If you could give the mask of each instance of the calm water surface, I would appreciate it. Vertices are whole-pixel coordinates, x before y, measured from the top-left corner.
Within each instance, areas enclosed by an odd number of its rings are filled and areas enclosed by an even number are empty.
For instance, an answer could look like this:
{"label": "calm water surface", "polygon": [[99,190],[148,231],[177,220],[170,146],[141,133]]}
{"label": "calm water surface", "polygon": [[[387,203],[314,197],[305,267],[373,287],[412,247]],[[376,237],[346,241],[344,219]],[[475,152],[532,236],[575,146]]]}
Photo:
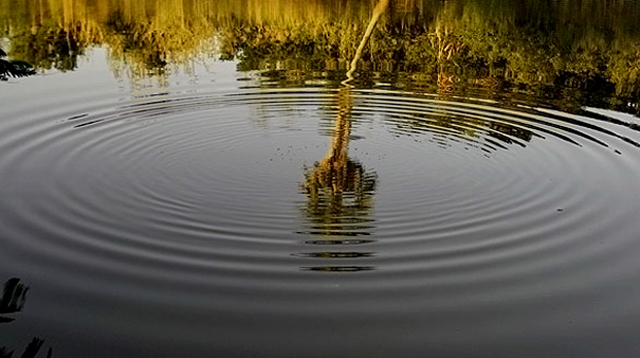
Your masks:
{"label": "calm water surface", "polygon": [[37,74],[0,83],[0,280],[7,281],[0,304],[0,347],[21,353],[34,336],[45,341],[38,356],[69,357],[628,357],[640,355],[640,186],[640,128],[637,72],[640,4],[633,2],[483,2],[393,1],[349,87],[340,83],[370,13],[371,3],[257,1],[138,3],[52,0],[45,4],[0,0],[4,59],[29,61]]}

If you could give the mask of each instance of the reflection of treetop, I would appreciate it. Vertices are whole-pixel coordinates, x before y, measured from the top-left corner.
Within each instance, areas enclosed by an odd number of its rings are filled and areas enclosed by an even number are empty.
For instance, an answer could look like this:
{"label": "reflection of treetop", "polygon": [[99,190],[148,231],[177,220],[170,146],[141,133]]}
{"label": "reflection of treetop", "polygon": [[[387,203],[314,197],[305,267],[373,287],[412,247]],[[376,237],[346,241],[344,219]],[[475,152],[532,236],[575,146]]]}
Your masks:
{"label": "reflection of treetop", "polygon": [[[604,95],[637,100],[640,95],[640,23],[640,3],[623,1],[614,2],[565,0],[550,2],[510,0],[476,1],[392,0],[389,14],[379,30],[375,31],[368,51],[364,55],[361,76],[397,76],[403,73],[411,74],[405,80],[410,83],[435,83],[444,91],[470,83],[491,87],[501,86],[505,83],[537,89],[542,93],[549,92],[549,86],[562,89],[555,96],[580,100],[584,93],[595,93],[594,100]],[[326,73],[336,69],[346,71],[346,62],[352,57],[374,1],[314,0],[302,2],[291,0],[202,0],[124,1],[52,0],[44,2],[27,1],[0,3],[0,23],[12,40],[14,54],[40,68],[74,69],[77,55],[91,44],[107,44],[114,61],[124,63],[139,73],[161,74],[166,64],[183,62],[195,54],[212,49],[200,46],[217,32],[222,58],[240,57],[240,69],[291,69],[314,70]]]}
{"label": "reflection of treetop", "polygon": [[308,197],[308,202],[305,210],[308,217],[313,223],[313,232],[325,234],[352,235],[366,232],[367,224],[372,206],[372,198],[376,184],[376,173],[370,173],[358,162],[348,157],[348,147],[351,128],[351,99],[348,87],[340,90],[338,98],[339,111],[336,117],[330,147],[324,158],[306,171],[303,187]]}

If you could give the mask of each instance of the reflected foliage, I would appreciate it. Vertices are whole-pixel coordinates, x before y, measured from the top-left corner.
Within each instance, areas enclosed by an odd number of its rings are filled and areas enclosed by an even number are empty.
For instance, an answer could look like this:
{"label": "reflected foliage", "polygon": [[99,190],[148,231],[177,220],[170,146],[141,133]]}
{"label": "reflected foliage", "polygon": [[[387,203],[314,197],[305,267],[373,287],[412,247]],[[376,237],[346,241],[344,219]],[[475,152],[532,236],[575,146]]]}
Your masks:
{"label": "reflected foliage", "polygon": [[[30,287],[25,286],[21,283],[19,278],[11,278],[4,283],[2,296],[0,299],[0,323],[8,323],[14,321],[15,318],[11,317],[12,315],[22,311],[26,300],[26,295]],[[37,357],[44,343],[44,340],[34,337],[24,350],[20,357],[25,358],[33,358]],[[9,358],[13,357],[14,351],[6,347],[0,347],[0,358]],[[49,348],[46,355],[47,358],[52,358],[52,348]]]}
{"label": "reflected foliage", "polygon": [[[370,50],[364,53],[359,79],[363,83],[388,82],[400,87],[436,91],[444,94],[465,93],[476,88],[499,97],[507,92],[513,101],[524,101],[532,95],[574,112],[586,104],[604,107],[612,106],[626,111],[637,112],[639,94],[638,67],[640,63],[638,25],[626,20],[640,17],[640,6],[622,2],[600,10],[597,2],[583,2],[578,13],[572,11],[574,4],[559,2],[537,5],[532,2],[473,2],[457,1],[432,4],[421,12],[404,13],[398,9],[398,2],[391,2],[392,14],[373,35]],[[345,24],[338,22],[328,26],[295,26],[283,32],[280,26],[265,26],[257,31],[251,30],[230,36],[231,47],[240,52],[241,68],[245,70],[288,69],[306,70],[312,75],[346,68],[346,61],[354,51],[357,35],[363,32],[363,22]],[[588,10],[602,11],[601,16],[594,16]],[[278,35],[282,36],[280,40],[272,40]]]}
{"label": "reflected foliage", "polygon": [[12,278],[4,283],[2,296],[0,299],[0,323],[10,322],[15,319],[5,315],[9,314],[13,314],[21,311],[24,306],[27,292],[29,288],[20,283],[20,279],[16,278]]}
{"label": "reflected foliage", "polygon": [[166,75],[171,64],[188,64],[191,55],[201,52],[211,51],[211,46],[207,46],[203,43],[211,37],[214,31],[211,23],[203,18],[185,16],[185,10],[167,3],[167,7],[174,10],[170,12],[157,12],[155,16],[145,21],[129,16],[121,9],[117,9],[110,13],[106,20],[104,28],[104,43],[109,45],[112,68],[119,74],[129,70],[129,76],[155,76],[162,77]]}
{"label": "reflected foliage", "polygon": [[17,78],[22,77],[26,77],[32,75],[36,73],[32,66],[28,63],[24,61],[16,60],[8,60],[4,58],[8,55],[0,48],[0,81],[7,81],[10,77]]}
{"label": "reflected foliage", "polygon": [[23,33],[14,39],[11,54],[15,57],[22,58],[33,64],[38,68],[43,70],[56,69],[62,71],[71,71],[77,68],[78,64],[78,56],[82,55],[86,44],[80,43],[76,33],[73,29],[66,30],[58,27],[39,26],[33,28],[27,33]]}
{"label": "reflected foliage", "polygon": [[[640,98],[640,4],[634,1],[541,1],[489,0],[483,1],[391,0],[388,11],[372,35],[369,48],[363,54],[356,77],[359,84],[389,83],[397,87],[439,92],[444,95],[482,92],[486,95],[524,103],[532,96],[564,110],[575,111],[585,105],[611,108],[638,114]],[[313,0],[302,2],[291,0],[180,0],[106,1],[74,0],[22,1],[0,0],[0,29],[12,42],[12,58],[20,58],[41,69],[73,70],[79,58],[90,46],[106,46],[114,73],[135,78],[147,76],[163,77],[180,66],[189,71],[196,59],[203,56],[239,60],[238,69],[260,71],[265,79],[298,85],[312,79],[342,80],[376,2],[366,0]]]}
{"label": "reflected foliage", "polygon": [[[440,146],[446,148],[454,142],[463,142],[470,147],[475,146],[479,149],[488,153],[495,152],[498,148],[505,149],[512,145],[517,145],[521,147],[526,147],[533,137],[533,131],[519,125],[509,123],[498,117],[493,118],[489,115],[479,117],[449,113],[445,108],[438,111],[426,113],[412,112],[411,116],[390,116],[389,120],[394,126],[392,133],[418,137],[422,135],[430,134],[432,139],[429,141],[435,142]],[[475,140],[465,140],[471,138]]]}

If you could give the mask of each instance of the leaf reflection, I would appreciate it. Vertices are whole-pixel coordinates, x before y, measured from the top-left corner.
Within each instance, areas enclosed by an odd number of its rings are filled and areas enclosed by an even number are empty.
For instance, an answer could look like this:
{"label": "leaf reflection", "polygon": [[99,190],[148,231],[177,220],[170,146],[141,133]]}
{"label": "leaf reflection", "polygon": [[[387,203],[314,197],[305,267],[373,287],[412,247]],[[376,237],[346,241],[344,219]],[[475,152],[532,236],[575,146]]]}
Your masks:
{"label": "leaf reflection", "polygon": [[30,76],[36,73],[32,66],[28,63],[24,61],[16,60],[7,60],[3,58],[7,56],[5,51],[0,48],[0,81],[7,81],[10,77],[17,78]]}
{"label": "leaf reflection", "polygon": [[[4,283],[2,296],[0,299],[0,323],[8,323],[14,321],[16,318],[4,316],[8,314],[15,314],[23,310],[26,299],[26,295],[29,289],[29,287],[22,284],[19,278],[11,278]],[[35,336],[26,347],[21,356],[23,358],[36,358],[45,341]],[[15,352],[6,347],[0,347],[0,358],[11,358]],[[50,347],[47,352],[46,358],[52,358],[52,348]]]}
{"label": "leaf reflection", "polygon": [[12,278],[7,280],[3,287],[3,293],[0,299],[0,323],[9,322],[13,321],[14,319],[10,317],[5,317],[6,314],[13,314],[21,311],[24,306],[27,292],[29,288],[20,283],[20,278]]}

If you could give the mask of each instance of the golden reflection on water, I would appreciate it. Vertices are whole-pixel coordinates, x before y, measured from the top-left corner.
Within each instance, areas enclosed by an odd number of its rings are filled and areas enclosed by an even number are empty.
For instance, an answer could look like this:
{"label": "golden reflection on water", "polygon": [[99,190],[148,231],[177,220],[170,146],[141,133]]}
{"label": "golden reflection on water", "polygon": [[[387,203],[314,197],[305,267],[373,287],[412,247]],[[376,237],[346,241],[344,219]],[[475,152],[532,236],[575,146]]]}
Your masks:
{"label": "golden reflection on water", "polygon": [[[376,173],[366,169],[356,160],[349,158],[348,151],[352,121],[351,114],[352,106],[351,87],[345,86],[338,91],[338,113],[335,120],[330,147],[324,158],[306,171],[303,189],[307,196],[307,203],[303,211],[310,224],[310,229],[303,234],[319,235],[320,239],[308,241],[307,244],[325,246],[338,246],[368,243],[372,240],[358,240],[353,237],[370,235],[373,228],[372,210],[377,178]],[[324,259],[350,259],[374,256],[372,252],[339,252],[324,251],[312,253],[299,254],[303,256]],[[374,269],[370,266],[329,265],[302,268],[313,271],[351,272]]]}
{"label": "golden reflection on water", "polygon": [[[342,237],[368,235],[370,230],[372,199],[376,180],[375,175],[368,175],[361,164],[347,157],[352,122],[351,113],[353,106],[349,81],[353,80],[353,76],[364,49],[378,20],[386,12],[390,0],[380,0],[373,10],[371,18],[354,56],[338,94],[338,112],[335,121],[330,148],[324,158],[305,174],[304,188],[308,196],[306,213],[314,228],[310,233],[330,238],[334,236],[339,238],[324,241],[323,245],[332,244],[344,245],[348,242],[340,239]],[[336,252],[324,251],[300,255],[314,258],[331,259],[351,259],[374,256],[369,252]],[[374,266],[352,265],[328,265],[322,266],[302,267],[307,270],[326,272],[354,272],[371,270]],[[314,241],[314,245],[323,241]]]}
{"label": "golden reflection on water", "polygon": [[[426,87],[446,94],[474,86],[497,92],[507,91],[553,97],[567,109],[580,107],[576,102],[594,101],[637,108],[640,89],[640,2],[558,1],[552,3],[536,1],[483,1],[389,0],[389,10],[371,36],[369,50],[363,53],[357,76],[363,83],[389,82],[403,88]],[[0,32],[11,41],[10,58],[28,61],[39,70],[55,68],[64,71],[76,69],[77,59],[93,46],[106,46],[113,73],[119,77],[165,77],[173,71],[190,72],[194,58],[212,56],[223,59],[236,59],[240,70],[301,71],[304,77],[314,76],[329,77],[337,70],[342,78],[354,55],[375,3],[371,1],[312,0],[303,2],[292,0],[140,0],[28,0],[22,1],[0,0]]]}
{"label": "golden reflection on water", "polygon": [[[371,207],[371,194],[375,188],[375,176],[368,174],[360,163],[348,157],[349,138],[351,131],[351,110],[352,106],[350,88],[345,87],[340,89],[338,96],[339,100],[339,112],[335,120],[330,148],[325,157],[306,173],[304,187],[309,196],[309,203],[314,217],[321,213],[332,214],[341,214],[348,208],[368,211]],[[352,201],[346,205],[344,196],[347,192],[353,194]]]}

